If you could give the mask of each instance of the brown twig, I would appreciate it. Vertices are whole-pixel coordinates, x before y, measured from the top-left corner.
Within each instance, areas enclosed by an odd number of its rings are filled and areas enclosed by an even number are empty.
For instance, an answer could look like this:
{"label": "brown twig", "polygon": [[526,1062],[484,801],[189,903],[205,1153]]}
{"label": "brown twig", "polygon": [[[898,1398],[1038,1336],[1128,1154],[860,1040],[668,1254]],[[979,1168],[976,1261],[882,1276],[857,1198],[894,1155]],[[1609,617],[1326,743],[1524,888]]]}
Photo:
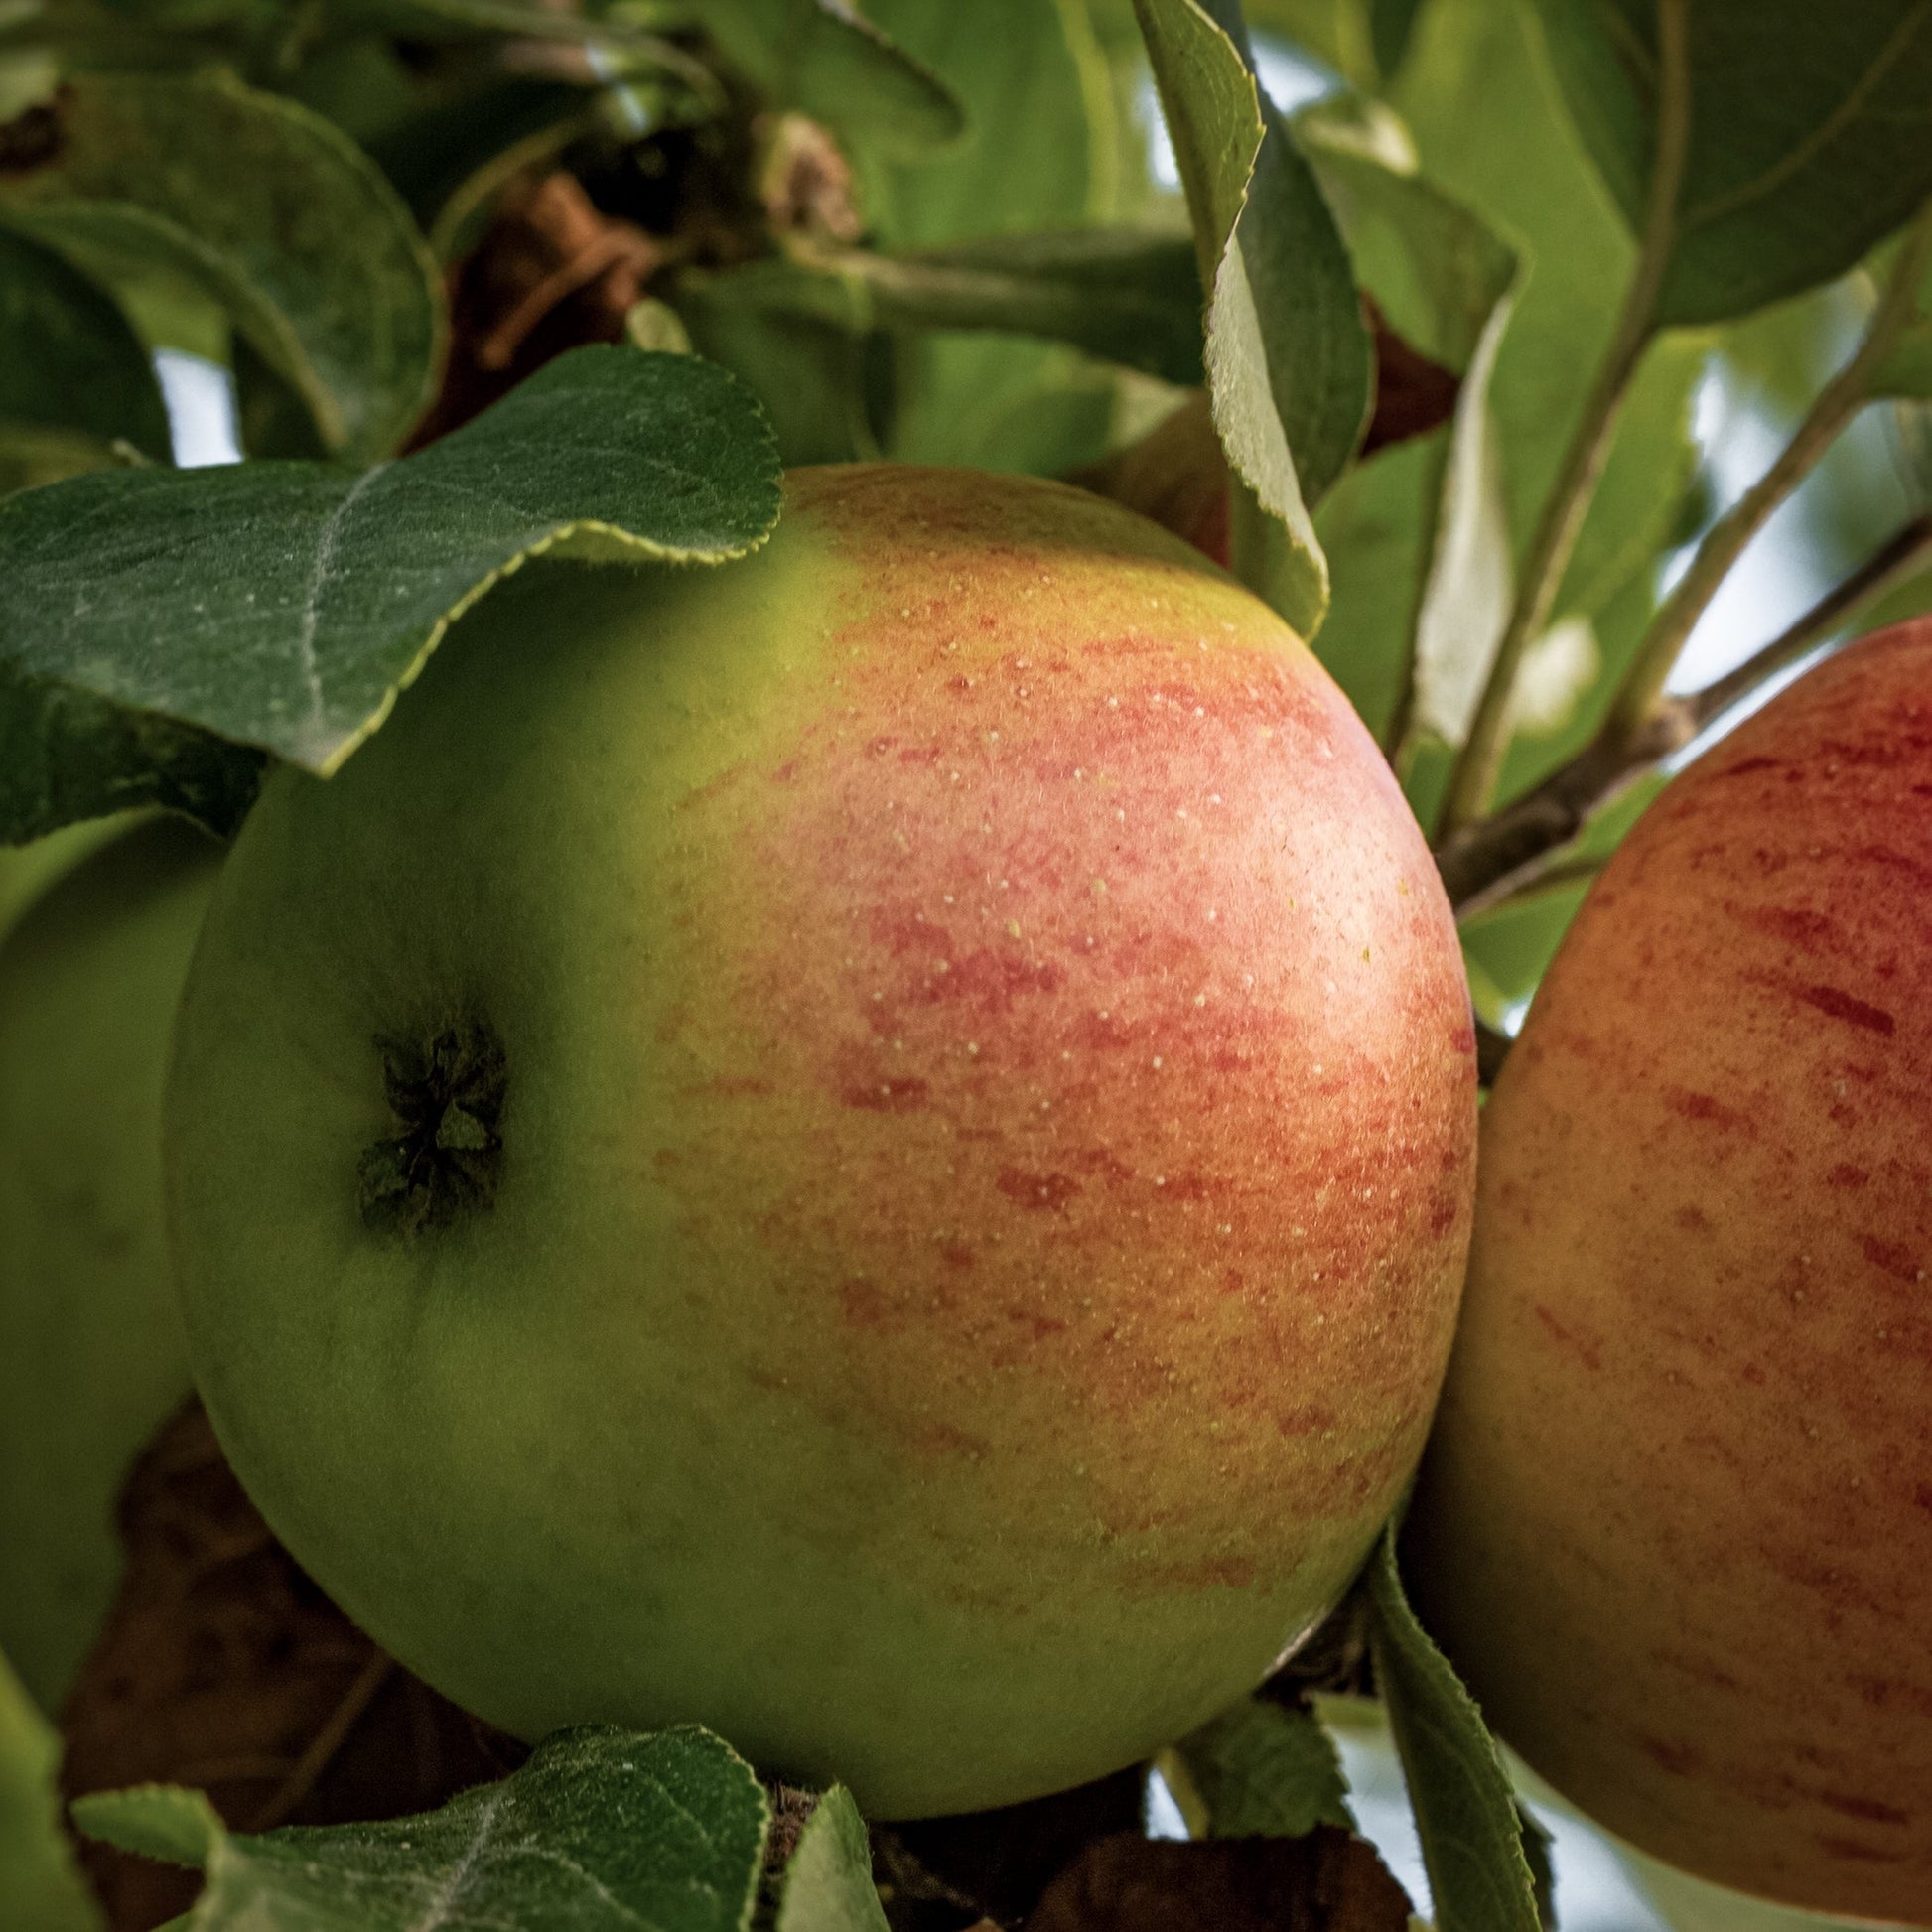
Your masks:
{"label": "brown twig", "polygon": [[1908,521],[1873,555],[1775,639],[1725,676],[1696,694],[1691,702],[1700,730],[1745,699],[1821,641],[1862,607],[1888,593],[1932,564],[1932,513],[1924,513]]}
{"label": "brown twig", "polygon": [[1932,564],[1932,513],[1914,518],[1783,632],[1727,675],[1695,694],[1661,699],[1633,731],[1613,716],[1581,755],[1503,810],[1446,840],[1436,855],[1445,886],[1460,919],[1492,907],[1546,878],[1551,856],[1576,837],[1590,818],[1873,600]]}
{"label": "brown twig", "polygon": [[301,1807],[318,1780],[364,1716],[396,1667],[393,1659],[379,1651],[370,1656],[360,1673],[256,1818],[251,1828],[256,1833],[267,1831],[286,1821]]}
{"label": "brown twig", "polygon": [[1649,769],[1690,741],[1697,731],[1682,703],[1674,701],[1655,715],[1641,737],[1626,744],[1619,735],[1600,734],[1574,759],[1523,796],[1485,820],[1450,836],[1437,852],[1439,871],[1459,919],[1509,898],[1531,881],[1547,856],[1577,836],[1592,815],[1613,801]]}
{"label": "brown twig", "polygon": [[1854,416],[1872,396],[1872,380],[1902,332],[1916,316],[1919,279],[1932,255],[1932,202],[1928,202],[1906,233],[1884,290],[1857,352],[1820,392],[1770,469],[1703,535],[1691,563],[1658,611],[1618,691],[1611,714],[1611,728],[1635,733],[1660,701],[1666,683],[1693,629],[1741,554],[1779,506],[1814,468]]}

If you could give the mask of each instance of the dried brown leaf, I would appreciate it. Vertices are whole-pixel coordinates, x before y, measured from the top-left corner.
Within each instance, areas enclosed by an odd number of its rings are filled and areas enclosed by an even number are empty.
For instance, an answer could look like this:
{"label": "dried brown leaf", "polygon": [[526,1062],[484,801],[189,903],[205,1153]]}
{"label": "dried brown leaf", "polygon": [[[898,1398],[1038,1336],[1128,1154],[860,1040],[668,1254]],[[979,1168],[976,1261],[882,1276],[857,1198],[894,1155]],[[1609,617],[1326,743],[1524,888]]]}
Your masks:
{"label": "dried brown leaf", "polygon": [[896,1932],[957,1932],[983,1917],[1015,1927],[1025,1921],[1055,1876],[1093,1841],[1116,1833],[1139,1830],[1144,1804],[1146,1770],[1138,1765],[1070,1790],[1010,1807],[874,1829],[875,1867],[892,1892],[887,1910]]}
{"label": "dried brown leaf", "polygon": [[852,166],[829,129],[801,114],[789,113],[763,120],[757,129],[764,151],[759,172],[760,196],[771,234],[849,245],[859,242],[863,232]]}
{"label": "dried brown leaf", "polygon": [[[528,1754],[521,1744],[477,1723],[394,1663],[337,1609],[272,1535],[230,1471],[199,1403],[192,1403],[162,1429],[129,1477],[119,1508],[128,1561],[117,1602],[64,1709],[66,1796],[158,1781],[203,1788],[231,1828],[254,1832],[285,1823],[326,1824],[380,1820],[435,1808],[461,1789],[504,1775]],[[145,1932],[189,1907],[200,1877],[85,1841],[80,1855],[116,1932]]]}
{"label": "dried brown leaf", "polygon": [[465,423],[556,355],[575,345],[622,341],[625,317],[666,257],[665,244],[633,223],[599,210],[575,176],[556,170],[516,179],[500,194],[493,220],[476,249],[449,272],[453,344],[442,392],[412,440],[419,448]]}
{"label": "dried brown leaf", "polygon": [[1425,435],[1447,424],[1453,416],[1461,379],[1413,347],[1390,327],[1375,304],[1365,298],[1365,306],[1373,331],[1376,358],[1375,406],[1359,453],[1363,458],[1388,445]]}
{"label": "dried brown leaf", "polygon": [[65,146],[64,97],[59,96],[52,102],[31,105],[13,119],[0,125],[0,174],[28,173],[53,161]]}
{"label": "dried brown leaf", "polygon": [[1155,1841],[1124,1833],[1093,1844],[1050,1887],[1026,1925],[1026,1932],[1177,1932],[1196,1927],[1213,1932],[1407,1932],[1412,1904],[1369,1844],[1333,1827],[1322,1827],[1301,1839],[1253,1838],[1190,1842]]}

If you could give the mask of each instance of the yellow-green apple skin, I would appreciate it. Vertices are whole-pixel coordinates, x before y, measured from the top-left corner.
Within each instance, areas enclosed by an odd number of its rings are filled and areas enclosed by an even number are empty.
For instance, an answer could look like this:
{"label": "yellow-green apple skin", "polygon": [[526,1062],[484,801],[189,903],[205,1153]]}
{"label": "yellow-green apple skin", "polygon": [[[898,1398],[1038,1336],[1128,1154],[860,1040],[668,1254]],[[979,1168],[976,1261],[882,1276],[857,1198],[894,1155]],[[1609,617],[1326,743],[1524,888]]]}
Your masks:
{"label": "yellow-green apple skin", "polygon": [[113,1510],[123,1476],[152,1432],[190,1390],[186,1351],[169,1273],[162,1208],[161,1111],[171,1024],[218,862],[219,846],[183,821],[157,819],[122,832],[49,885],[0,947],[0,1646],[43,1709],[58,1705],[108,1608],[121,1567]]}
{"label": "yellow-green apple skin", "polygon": [[65,871],[138,820],[141,814],[125,813],[83,821],[19,846],[0,846],[0,941],[36,897]]}
{"label": "yellow-green apple skin", "polygon": [[[755,558],[715,570],[527,568],[464,621],[383,729],[333,780],[274,777],[225,869],[185,999],[169,1100],[170,1222],[198,1380],[226,1450],[273,1527],[351,1615],[442,1692],[525,1737],[573,1721],[706,1722],[774,1772],[846,1780],[875,1815],[918,1815],[1020,1800],[1128,1763],[1241,1694],[1336,1600],[1415,1464],[1450,1342],[1473,1190],[1473,1038],[1451,922],[1420,835],[1374,746],[1316,662],[1263,606],[1153,524],[1061,484],[858,465],[792,475],[775,538]],[[416,1233],[365,1219],[364,1151],[397,1134],[384,1057],[464,1029],[500,1045],[503,1080],[488,1192]]]}
{"label": "yellow-green apple skin", "polygon": [[1478,1209],[1463,1321],[1404,1549],[1420,1608],[1503,1737],[1570,1799],[1642,1850],[1719,1884],[1844,1917],[1932,1926],[1932,622],[1869,637],[1808,675],[1673,781],[1613,859],[1568,934],[1484,1114]]}

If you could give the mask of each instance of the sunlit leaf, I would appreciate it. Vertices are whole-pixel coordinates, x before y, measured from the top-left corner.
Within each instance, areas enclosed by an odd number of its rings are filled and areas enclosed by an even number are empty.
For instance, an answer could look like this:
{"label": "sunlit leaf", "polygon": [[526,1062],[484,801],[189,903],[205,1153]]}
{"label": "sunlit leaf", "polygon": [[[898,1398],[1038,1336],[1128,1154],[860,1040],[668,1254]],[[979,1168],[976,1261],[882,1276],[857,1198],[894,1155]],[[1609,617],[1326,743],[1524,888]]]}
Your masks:
{"label": "sunlit leaf", "polygon": [[1328,601],[1327,569],[1308,510],[1345,465],[1367,421],[1372,370],[1370,344],[1341,238],[1312,174],[1258,88],[1239,45],[1195,0],[1134,0],[1191,210],[1203,284],[1210,289],[1206,358],[1215,422],[1237,481],[1232,507],[1234,568],[1308,637],[1318,631]]}
{"label": "sunlit leaf", "polygon": [[[1312,163],[1341,223],[1359,276],[1404,341],[1460,378],[1450,430],[1412,454],[1383,453],[1347,475],[1316,518],[1336,584],[1335,606],[1318,641],[1320,654],[1378,730],[1402,723],[1457,742],[1463,735],[1507,616],[1514,578],[1503,493],[1501,454],[1490,407],[1491,381],[1524,273],[1520,255],[1475,212],[1424,179],[1395,171],[1331,141],[1318,111],[1305,123]],[[1407,719],[1390,716],[1407,692]]]}
{"label": "sunlit leaf", "polygon": [[[1124,147],[1139,131],[1122,119],[1083,0],[871,0],[867,12],[946,78],[967,105],[968,129],[963,141],[913,164],[865,166],[861,195],[883,245],[897,252],[943,248],[978,239],[1083,229],[1112,220],[1117,210]],[[1070,347],[1010,336],[929,334],[896,343],[894,403],[884,453],[897,460],[1063,472],[1098,456],[1113,429],[1119,377]]]}
{"label": "sunlit leaf", "polygon": [[[1475,208],[1527,249],[1528,271],[1500,345],[1489,396],[1500,450],[1500,479],[1513,550],[1522,556],[1572,434],[1591,370],[1602,354],[1634,264],[1634,244],[1577,137],[1527,10],[1510,0],[1432,0],[1417,19],[1411,48],[1394,86],[1394,99],[1415,134],[1424,178]],[[1647,355],[1620,413],[1609,459],[1555,604],[1554,618],[1582,616],[1597,623],[1603,672],[1578,717],[1602,693],[1621,663],[1603,635],[1602,612],[1634,584],[1651,585],[1655,561],[1678,527],[1697,459],[1690,404],[1709,352],[1709,341],[1688,332],[1668,337]],[[1565,753],[1562,737],[1513,748],[1502,788],[1506,796]]]}
{"label": "sunlit leaf", "polygon": [[958,97],[929,67],[896,43],[880,26],[840,0],[707,0],[699,18],[739,66],[781,100],[890,153],[914,154],[958,140],[968,123]]}
{"label": "sunlit leaf", "polygon": [[1191,1837],[1302,1836],[1324,1824],[1351,1831],[1353,1822],[1346,1799],[1346,1785],[1334,1743],[1311,1711],[1249,1697],[1162,1753],[1159,1766],[1186,1821]]}

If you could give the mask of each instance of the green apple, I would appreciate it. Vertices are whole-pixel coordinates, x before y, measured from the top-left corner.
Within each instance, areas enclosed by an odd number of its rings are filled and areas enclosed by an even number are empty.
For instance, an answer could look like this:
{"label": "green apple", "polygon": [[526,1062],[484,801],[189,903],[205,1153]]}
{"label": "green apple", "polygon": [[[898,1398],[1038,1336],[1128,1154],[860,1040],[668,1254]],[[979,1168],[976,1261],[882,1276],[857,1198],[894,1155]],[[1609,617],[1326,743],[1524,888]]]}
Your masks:
{"label": "green apple", "polygon": [[40,894],[65,871],[138,820],[141,814],[125,813],[99,819],[86,820],[21,846],[0,846],[0,941]]}
{"label": "green apple", "polygon": [[380,734],[333,780],[274,776],[225,869],[186,994],[167,1110],[170,1226],[199,1387],[236,1470],[292,1552],[374,1637],[456,1702],[526,1738],[573,1721],[707,1722],[775,1772],[847,1782],[876,1816],[1012,1802],[1105,1772],[1187,1730],[1255,1682],[1336,1601],[1419,1454],[1453,1325],[1473,1183],[1473,1037],[1452,924],[1423,841],[1376,747],[1307,649],[1257,601],[1157,526],[1071,487],[971,473],[858,466],[793,474],[772,543],[728,569],[621,572],[532,565],[466,618]]}
{"label": "green apple", "polygon": [[170,1028],[220,848],[182,820],[154,819],[122,832],[66,872],[36,899],[0,948],[0,1644],[33,1696],[50,1711],[65,1693],[109,1604],[121,1566],[112,1508],[124,1473],[142,1445],[190,1387],[163,1234],[160,1120]]}
{"label": "green apple", "polygon": [[1703,758],[1653,804],[1597,883],[1562,947],[1485,1113],[1477,1217],[1463,1324],[1410,1520],[1406,1552],[1420,1608],[1504,1737],[1565,1796],[1643,1851],[1718,1884],[1842,1917],[1932,1925],[1932,621],[1869,637],[1807,676]]}

